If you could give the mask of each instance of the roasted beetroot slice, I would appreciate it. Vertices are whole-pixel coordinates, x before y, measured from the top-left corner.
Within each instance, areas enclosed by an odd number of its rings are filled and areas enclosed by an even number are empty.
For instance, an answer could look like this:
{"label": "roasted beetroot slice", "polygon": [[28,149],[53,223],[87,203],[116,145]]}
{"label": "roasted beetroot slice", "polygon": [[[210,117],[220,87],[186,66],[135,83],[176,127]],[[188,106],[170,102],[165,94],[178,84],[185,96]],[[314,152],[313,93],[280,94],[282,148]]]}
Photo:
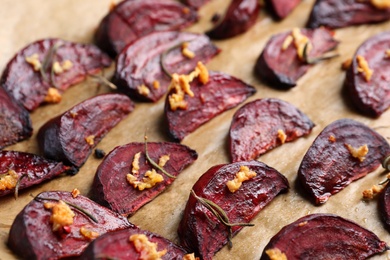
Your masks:
{"label": "roasted beetroot slice", "polygon": [[390,232],[390,186],[388,183],[381,193],[379,199],[379,208],[382,218],[382,219],[387,230]]}
{"label": "roasted beetroot slice", "polygon": [[[229,229],[205,206],[195,196],[211,201],[219,206],[226,214],[231,223],[248,223],[269,203],[280,193],[287,191],[289,186],[286,178],[276,170],[258,161],[251,161],[249,162],[241,162],[214,166],[204,173],[194,185],[192,190],[196,194],[191,193],[185,209],[183,217],[179,225],[178,233],[180,238],[181,244],[188,252],[193,252],[203,260],[212,259],[213,255],[228,243]],[[238,172],[243,170],[244,166],[258,175],[242,183],[241,187],[232,194],[226,184],[228,181],[233,180]],[[233,236],[239,232],[243,226],[234,226],[231,231]]]}
{"label": "roasted beetroot slice", "polygon": [[169,97],[173,92],[169,92],[165,105],[165,116],[167,120],[169,132],[170,136],[176,141],[180,141],[186,136],[194,131],[199,127],[225,111],[238,105],[245,101],[249,96],[253,95],[256,91],[253,87],[238,79],[222,72],[215,72],[211,71],[209,81],[204,86],[197,77],[190,85],[195,97],[185,96],[185,100],[188,104],[187,109],[180,109],[172,110],[168,101]]}
{"label": "roasted beetroot slice", "polygon": [[386,140],[380,135],[370,128],[359,122],[349,119],[342,119],[334,122],[327,126],[317,137],[305,155],[298,170],[298,179],[317,204],[325,203],[331,195],[338,193],[352,182],[363,177],[380,166],[381,162],[386,156],[390,154],[390,147]]}
{"label": "roasted beetroot slice", "polygon": [[[286,48],[288,49],[283,50],[283,45],[286,39],[292,32],[284,32],[286,33],[277,34],[271,37],[257,61],[255,67],[255,72],[257,76],[271,86],[280,89],[288,89],[297,85],[296,81],[306,73],[309,69],[313,65],[301,60],[297,55],[297,51],[293,42]],[[325,28],[312,29],[301,29],[302,34],[309,38],[313,48],[309,54],[309,59],[315,59],[319,58],[329,51],[335,48],[339,44],[333,37],[333,33]]]}
{"label": "roasted beetroot slice", "polygon": [[187,5],[196,9],[198,9],[210,1],[211,0],[183,0],[183,2]]}
{"label": "roasted beetroot slice", "polygon": [[261,260],[277,259],[270,256],[284,255],[284,259],[294,260],[303,259],[351,259],[362,260],[383,252],[389,249],[385,242],[380,240],[374,233],[351,221],[336,215],[328,214],[312,214],[301,218],[283,228],[272,238],[265,248],[262,255]]}
{"label": "roasted beetroot slice", "polygon": [[280,20],[283,19],[289,15],[301,1],[301,0],[267,0],[263,1],[265,2],[267,8],[272,14],[275,18]]}
{"label": "roasted beetroot slice", "polygon": [[309,134],[314,126],[313,122],[303,113],[290,103],[278,99],[270,98],[265,99],[259,99],[251,102],[238,109],[233,117],[230,129],[229,140],[231,158],[233,162],[251,160],[284,143],[293,141],[298,138]]}
{"label": "roasted beetroot slice", "polygon": [[255,24],[257,19],[259,15],[260,8],[259,1],[255,0],[232,0],[228,8],[224,17],[218,25],[207,33],[208,36],[213,39],[225,39],[233,37],[243,33],[247,31]]}
{"label": "roasted beetroot slice", "polygon": [[312,28],[316,28],[321,26],[325,26],[329,28],[340,28],[349,26],[382,22],[390,19],[390,8],[381,9],[376,7],[368,1],[344,0],[317,0],[311,12],[307,23],[307,27]]}
{"label": "roasted beetroot slice", "polygon": [[[41,193],[33,200],[18,214],[11,227],[8,240],[8,244],[12,251],[20,256],[24,259],[56,259],[80,255],[85,249],[91,241],[91,238],[82,235],[80,230],[82,227],[87,230],[98,233],[98,235],[102,235],[107,232],[127,228],[132,226],[126,218],[103,207],[83,196],[78,195],[75,199],[70,192],[55,191]],[[55,203],[59,203],[58,200],[61,200],[69,205],[74,214],[73,223],[68,226],[64,226],[57,231],[52,231],[53,225],[50,220],[53,210],[44,208],[44,203],[48,202]],[[90,214],[89,217],[86,213]]]}
{"label": "roasted beetroot slice", "polygon": [[[158,169],[151,165],[145,154],[145,143],[129,143],[129,144],[117,147],[106,156],[104,160],[100,165],[95,176],[93,187],[93,199],[102,205],[108,207],[114,211],[126,216],[134,214],[138,209],[153,199],[167,188],[174,180],[163,173]],[[165,142],[151,142],[147,144],[147,151],[150,157],[154,162],[158,163],[160,157],[168,155],[169,159],[163,168],[168,173],[173,176],[178,176],[181,171],[196,160],[198,156],[196,152],[186,146],[180,144]],[[139,174],[138,179],[142,180],[147,171],[154,169],[163,176],[164,180],[153,187],[142,190],[133,187],[127,180],[127,174],[132,173],[134,157],[139,152],[141,153],[139,160]]]}
{"label": "roasted beetroot slice", "polygon": [[[390,88],[388,83],[390,66],[390,58],[387,52],[390,48],[390,32],[386,32],[377,35],[364,42],[358,49],[348,70],[345,85],[349,93],[349,96],[358,110],[367,115],[373,117],[378,117],[390,107]],[[367,61],[369,67],[372,72],[372,76],[368,78],[366,72],[358,72],[361,70],[359,60],[357,60],[363,58]]]}
{"label": "roasted beetroot slice", "polygon": [[184,249],[165,238],[157,234],[144,230],[142,230],[136,227],[132,227],[123,230],[107,233],[91,242],[80,258],[85,260],[94,259],[141,259],[140,254],[136,249],[133,242],[129,241],[129,238],[134,235],[145,235],[151,243],[157,244],[157,251],[160,252],[166,250],[166,253],[160,258],[164,260],[183,260],[185,255],[187,254]]}
{"label": "roasted beetroot slice", "polygon": [[168,0],[163,1],[159,0],[126,0],[117,5],[111,12],[107,14],[101,22],[95,35],[96,44],[103,50],[113,57],[120,53],[127,45],[148,34],[157,31],[171,31],[183,29],[195,23],[198,19],[196,11],[176,1]]}
{"label": "roasted beetroot slice", "polygon": [[[8,93],[24,106],[28,110],[33,110],[45,101],[49,88],[56,87],[60,93],[73,85],[84,80],[88,74],[96,73],[111,64],[111,59],[95,46],[91,45],[70,42],[58,39],[44,39],[32,43],[21,50],[9,61],[2,75],[1,83]],[[26,61],[26,58],[32,57],[37,54],[36,62],[45,68],[45,60],[47,69],[42,69],[41,73],[39,69],[34,70],[34,66]],[[63,70],[61,73],[52,73],[52,69],[55,62],[58,62]]]}
{"label": "roasted beetroot slice", "polygon": [[50,120],[42,126],[38,133],[38,137],[39,147],[45,157],[79,167],[83,165],[94,148],[107,133],[133,110],[134,106],[132,101],[126,96],[122,94],[103,94],[84,101],[75,106],[61,115]]}
{"label": "roasted beetroot slice", "polygon": [[[128,45],[118,56],[114,81],[120,90],[128,95],[132,98],[143,101],[156,102],[167,92],[170,81],[170,77],[165,73],[162,66],[164,66],[169,73],[185,74],[191,71],[195,68],[198,61],[207,62],[214,56],[219,53],[219,49],[214,45],[206,35],[183,32],[170,31],[168,32],[156,32],[143,37],[132,44]],[[182,43],[189,43],[188,49],[196,55],[191,59],[185,57],[182,52]]]}
{"label": "roasted beetroot slice", "polygon": [[32,124],[29,113],[11,97],[8,94],[4,89],[5,88],[0,87],[0,149],[31,137],[33,129],[32,128]]}

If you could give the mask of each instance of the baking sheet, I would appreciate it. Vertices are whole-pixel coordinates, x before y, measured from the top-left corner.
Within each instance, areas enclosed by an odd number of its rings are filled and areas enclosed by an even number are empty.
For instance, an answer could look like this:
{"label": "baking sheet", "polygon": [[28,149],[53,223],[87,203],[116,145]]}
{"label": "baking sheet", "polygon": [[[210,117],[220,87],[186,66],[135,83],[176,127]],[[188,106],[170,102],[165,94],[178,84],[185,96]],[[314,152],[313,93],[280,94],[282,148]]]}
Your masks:
{"label": "baking sheet", "polygon": [[[254,77],[253,72],[254,63],[271,35],[297,27],[303,27],[315,0],[304,0],[291,15],[281,22],[274,22],[267,13],[262,12],[255,26],[243,35],[227,40],[215,42],[223,51],[206,66],[210,69],[222,71],[240,78],[256,87],[257,93],[245,102],[266,97],[278,98],[290,102],[299,108],[315,122],[316,126],[311,134],[292,143],[288,143],[265,154],[259,160],[275,168],[287,177],[291,185],[291,190],[286,194],[280,195],[253,220],[255,227],[244,228],[233,240],[233,247],[230,251],[226,246],[216,255],[214,259],[259,259],[264,247],[272,236],[284,226],[309,213],[333,213],[352,220],[373,231],[383,240],[390,243],[390,235],[382,225],[375,200],[366,202],[361,199],[361,192],[384,179],[383,169],[379,169],[362,179],[355,182],[338,194],[330,198],[325,205],[318,207],[312,205],[295,187],[297,171],[302,158],[314,139],[324,127],[335,120],[342,118],[352,118],[377,129],[385,138],[390,138],[390,111],[385,112],[379,119],[371,119],[357,113],[350,105],[347,96],[342,95],[342,85],[346,74],[339,68],[342,62],[353,55],[357,47],[366,39],[375,34],[390,28],[390,22],[373,25],[353,27],[337,30],[335,37],[341,42],[338,48],[340,57],[318,64],[298,81],[298,86],[288,91],[279,91],[266,86]],[[111,0],[58,0],[54,1],[40,0],[0,0],[0,70],[4,69],[7,63],[18,50],[35,40],[48,37],[57,37],[76,42],[92,42],[94,32],[101,19],[108,11]],[[176,231],[191,188],[198,178],[213,165],[229,162],[227,147],[227,136],[232,116],[237,107],[215,118],[184,139],[182,143],[196,150],[199,154],[198,160],[184,171],[166,191],[131,217],[130,221],[144,229],[157,233],[178,243]],[[22,192],[17,200],[10,196],[0,199],[0,259],[15,259],[16,257],[6,246],[9,229],[15,217],[31,199],[30,193],[36,195],[42,191],[79,189],[83,195],[88,195],[95,172],[100,161],[91,156],[76,176],[59,178]],[[168,141],[162,121],[164,99],[154,104],[137,103],[134,111],[107,135],[97,147],[108,152],[116,146],[135,141],[143,141],[144,131],[148,129],[149,141]],[[32,113],[34,135],[28,140],[5,149],[38,153],[36,137],[37,131],[46,121],[85,99],[100,93],[109,92],[108,88],[99,86],[91,79],[70,89],[64,95],[61,104],[41,107]],[[227,7],[229,0],[213,0],[200,10],[201,21],[187,30],[194,32],[203,32],[212,26],[210,19],[217,9],[220,13]],[[390,253],[386,253],[373,259],[390,259]],[[112,75],[112,68],[106,71],[106,75]]]}

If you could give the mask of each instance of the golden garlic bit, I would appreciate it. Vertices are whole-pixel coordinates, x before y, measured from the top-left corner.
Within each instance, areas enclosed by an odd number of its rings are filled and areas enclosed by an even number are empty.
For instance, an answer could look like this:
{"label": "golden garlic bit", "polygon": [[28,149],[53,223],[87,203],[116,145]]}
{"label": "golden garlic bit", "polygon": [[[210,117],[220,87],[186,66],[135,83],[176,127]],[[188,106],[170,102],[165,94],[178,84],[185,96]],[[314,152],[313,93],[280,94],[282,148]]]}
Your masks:
{"label": "golden garlic bit", "polygon": [[9,190],[10,190],[16,187],[17,184],[19,179],[18,174],[13,170],[9,169],[7,173],[3,174],[0,174],[0,191]]}
{"label": "golden garlic bit", "polygon": [[73,67],[73,63],[70,60],[66,60],[61,63],[60,63],[57,61],[54,62],[52,66],[52,69],[55,74],[60,74],[71,69]]}
{"label": "golden garlic bit", "polygon": [[141,191],[145,189],[148,189],[153,187],[157,184],[163,181],[164,179],[162,175],[157,173],[155,169],[151,169],[153,170],[148,170],[145,174],[144,178],[140,182],[137,177],[129,173],[126,177],[127,181],[135,188],[137,188]]}
{"label": "golden garlic bit", "polygon": [[150,93],[150,91],[148,87],[144,84],[143,84],[137,87],[137,89],[139,94],[144,96],[148,96]]}
{"label": "golden garlic bit", "polygon": [[74,188],[71,193],[71,194],[73,198],[77,198],[78,196],[79,194],[80,196],[80,191],[76,188]]}
{"label": "golden garlic bit", "polygon": [[200,259],[199,257],[195,257],[195,254],[193,253],[189,254],[184,255],[182,260],[200,260]]}
{"label": "golden garlic bit", "polygon": [[96,239],[99,235],[99,233],[91,230],[87,228],[84,226],[83,225],[80,229],[80,234],[85,238],[89,240],[91,240]]}
{"label": "golden garlic bit", "polygon": [[52,213],[50,217],[50,221],[53,225],[52,229],[54,232],[57,231],[66,226],[69,226],[73,224],[73,219],[75,215],[73,211],[71,209],[64,201],[60,200],[57,202],[48,202],[44,203],[45,210],[46,209],[51,209]]}
{"label": "golden garlic bit", "polygon": [[390,58],[390,49],[387,49],[385,52],[385,56],[386,58]]}
{"label": "golden garlic bit", "polygon": [[334,143],[335,141],[336,143],[336,137],[334,135],[330,135],[328,139],[329,141]]}
{"label": "golden garlic bit", "polygon": [[293,41],[293,39],[292,35],[288,35],[285,39],[282,45],[282,51],[284,51],[290,46]]}
{"label": "golden garlic bit", "polygon": [[375,8],[380,9],[389,9],[390,7],[390,0],[370,0],[370,2]]}
{"label": "golden garlic bit", "polygon": [[132,174],[136,176],[137,175],[138,177],[140,167],[139,165],[139,161],[141,154],[141,152],[139,152],[135,154],[133,159],[132,166]]}
{"label": "golden garlic bit", "polygon": [[274,249],[269,249],[264,252],[269,256],[270,260],[287,260],[287,256],[282,252],[281,251],[281,250],[277,248],[272,248]]}
{"label": "golden garlic bit", "polygon": [[85,136],[85,141],[86,141],[88,145],[93,146],[94,145],[94,141],[95,137],[94,135],[90,135],[86,137]]}
{"label": "golden garlic bit", "polygon": [[50,87],[52,88],[49,88],[47,93],[44,99],[44,102],[53,104],[58,103],[60,103],[62,99],[62,96],[59,90],[56,88]]}
{"label": "golden garlic bit", "polygon": [[158,164],[160,167],[164,167],[168,161],[169,161],[170,157],[169,155],[164,155],[160,157],[159,160]]}
{"label": "golden garlic bit", "polygon": [[302,34],[299,28],[294,28],[292,31],[292,36],[294,41],[294,45],[296,49],[297,53],[298,56],[301,61],[304,61],[305,60],[305,56],[310,53],[313,47],[308,37]]}
{"label": "golden garlic bit", "polygon": [[140,253],[139,259],[142,260],[161,260],[161,257],[165,255],[167,253],[167,249],[165,249],[161,251],[157,251],[157,248],[158,244],[156,243],[150,242],[147,236],[143,234],[134,234],[129,237],[129,241],[133,243],[135,248],[138,253]]}
{"label": "golden garlic bit", "polygon": [[384,189],[384,186],[373,185],[371,188],[363,191],[363,198],[366,199],[372,199]]}
{"label": "golden garlic bit", "polygon": [[30,56],[25,57],[25,61],[30,64],[33,68],[34,71],[39,71],[42,67],[42,65],[39,59],[39,55],[36,53],[35,53]]}
{"label": "golden garlic bit", "polygon": [[350,153],[353,157],[359,159],[360,162],[363,162],[369,150],[367,144],[361,146],[357,148],[350,146],[352,145],[346,144],[345,145],[346,147]]}
{"label": "golden garlic bit", "polygon": [[370,69],[369,65],[367,61],[363,56],[359,55],[356,57],[358,65],[357,71],[363,74],[366,81],[369,82],[372,76],[374,71]]}
{"label": "golden garlic bit", "polygon": [[235,177],[234,179],[227,182],[226,184],[230,192],[234,193],[235,192],[240,188],[243,182],[249,180],[253,178],[257,175],[256,172],[250,170],[248,166],[240,166],[240,168],[239,172],[237,172]]}
{"label": "golden garlic bit", "polygon": [[280,140],[281,144],[284,144],[287,139],[287,136],[285,132],[283,131],[285,130],[279,129],[277,132],[277,138]]}
{"label": "golden garlic bit", "polygon": [[181,45],[182,55],[185,57],[189,59],[193,59],[195,57],[195,53],[188,49],[189,43],[187,42],[183,42],[182,47]]}

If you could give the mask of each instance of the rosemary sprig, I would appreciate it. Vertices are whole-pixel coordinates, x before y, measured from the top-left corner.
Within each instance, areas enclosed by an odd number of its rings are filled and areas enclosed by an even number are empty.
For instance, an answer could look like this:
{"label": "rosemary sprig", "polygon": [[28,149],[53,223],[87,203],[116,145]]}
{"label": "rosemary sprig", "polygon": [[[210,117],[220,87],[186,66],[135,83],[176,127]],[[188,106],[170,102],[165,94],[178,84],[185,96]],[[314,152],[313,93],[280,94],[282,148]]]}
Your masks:
{"label": "rosemary sprig", "polygon": [[309,42],[307,42],[304,47],[303,54],[303,61],[308,64],[315,64],[324,60],[330,59],[333,58],[337,57],[340,55],[337,53],[332,52],[330,53],[326,53],[323,55],[319,57],[313,58],[309,58],[308,48],[309,44]]}
{"label": "rosemary sprig", "polygon": [[[53,61],[54,56],[59,48],[64,44],[58,42],[52,46],[49,50],[47,54],[45,56],[42,65],[40,69],[40,73],[44,81],[51,83],[55,88],[57,88],[54,78]],[[50,65],[51,67],[50,78],[50,82],[46,75],[45,73],[49,67]]]}
{"label": "rosemary sprig", "polygon": [[118,88],[115,84],[111,82],[107,79],[101,75],[95,74],[87,74],[91,77],[98,80],[99,82],[113,90],[117,90]]}
{"label": "rosemary sprig", "polygon": [[385,157],[382,162],[382,167],[388,171],[390,171],[390,155],[389,155]]}
{"label": "rosemary sprig", "polygon": [[20,184],[23,178],[28,177],[28,175],[26,174],[24,174],[18,178],[14,191],[14,195],[15,201],[18,197],[18,195]]}

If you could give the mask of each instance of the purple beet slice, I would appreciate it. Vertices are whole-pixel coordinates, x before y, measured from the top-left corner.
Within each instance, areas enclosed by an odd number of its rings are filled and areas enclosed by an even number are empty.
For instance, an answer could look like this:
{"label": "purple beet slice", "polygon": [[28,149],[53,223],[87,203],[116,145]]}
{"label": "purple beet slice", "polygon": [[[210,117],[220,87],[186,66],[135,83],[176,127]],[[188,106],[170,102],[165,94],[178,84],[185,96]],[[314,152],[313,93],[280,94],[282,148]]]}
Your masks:
{"label": "purple beet slice", "polygon": [[352,182],[364,176],[378,168],[385,157],[390,154],[390,147],[386,139],[367,126],[351,119],[340,119],[327,126],[317,137],[305,155],[298,170],[298,178],[300,182],[313,199],[316,204],[325,203],[331,195],[338,193]]}
{"label": "purple beet slice", "polygon": [[83,165],[94,148],[107,133],[133,110],[134,106],[133,102],[125,95],[121,94],[102,94],[84,101],[78,104],[64,113],[50,120],[42,126],[38,133],[38,137],[39,147],[45,157],[79,167]]}
{"label": "purple beet slice", "polygon": [[4,88],[0,87],[0,149],[31,137],[33,129],[32,128],[32,124],[29,113],[11,97],[7,93]]}
{"label": "purple beet slice", "polygon": [[340,28],[349,26],[365,24],[382,22],[390,19],[390,8],[380,8],[376,7],[369,1],[343,0],[317,0],[314,5],[309,17],[307,24],[307,27],[312,28],[316,28],[321,26],[325,26],[331,28]]}
{"label": "purple beet slice", "polygon": [[272,14],[277,19],[281,20],[288,16],[295,8],[301,1],[302,0],[267,0],[263,1],[265,2],[267,8]]}
{"label": "purple beet slice", "polygon": [[[80,195],[74,198],[70,192],[58,191],[42,192],[33,200],[18,214],[11,227],[8,241],[8,245],[12,251],[20,256],[24,259],[56,259],[80,255],[91,241],[91,237],[81,231],[82,228],[88,231],[94,232],[98,235],[102,235],[107,232],[127,228],[132,226],[127,219],[97,204],[84,196]],[[53,223],[51,223],[52,210],[45,207],[45,203],[53,203],[58,204],[60,199],[70,208],[74,215],[72,224],[63,227],[57,231],[53,231]]]}
{"label": "purple beet slice", "polygon": [[210,1],[211,0],[183,0],[183,2],[187,5],[196,9],[198,9]]}
{"label": "purple beet slice", "polygon": [[[292,31],[274,35],[267,43],[256,63],[255,68],[255,72],[258,77],[271,86],[280,89],[288,89],[297,85],[296,81],[305,74],[313,64],[312,64],[306,60],[302,60],[298,55],[296,47],[293,40],[286,46],[289,37],[292,37],[293,31],[299,29],[295,29]],[[329,51],[334,49],[339,44],[333,37],[333,32],[324,28],[320,28],[316,29],[301,29],[300,33],[308,38],[312,46],[311,52],[308,52],[307,59],[313,61],[320,59]]]}
{"label": "purple beet slice", "polygon": [[[174,178],[169,177],[153,166],[147,158],[145,152],[147,151],[149,156],[156,164],[162,156],[169,156],[169,159],[163,167],[166,172],[175,177],[187,166],[191,164],[196,160],[198,156],[196,152],[188,147],[180,144],[165,142],[151,142],[147,144],[147,150],[144,143],[131,143],[117,147],[108,154],[98,168],[95,176],[92,191],[94,200],[102,205],[107,207],[114,211],[126,216],[134,214],[138,209],[153,199],[167,188],[174,180]],[[147,171],[154,169],[163,176],[163,181],[150,188],[142,190],[133,187],[127,180],[127,174],[132,173],[134,157],[140,152],[138,162],[139,167],[138,174],[138,179],[142,181]]]}
{"label": "purple beet slice", "polygon": [[120,53],[127,45],[148,34],[157,31],[173,31],[185,28],[196,22],[198,18],[196,11],[176,1],[168,0],[163,1],[159,0],[126,0],[119,4],[103,18],[95,35],[96,44],[103,50],[113,57]]}
{"label": "purple beet slice", "polygon": [[388,183],[381,193],[380,197],[379,202],[378,201],[380,211],[382,218],[383,221],[387,230],[390,231],[390,186]]}
{"label": "purple beet slice", "polygon": [[255,24],[257,19],[259,15],[260,8],[259,1],[255,0],[232,0],[228,8],[224,17],[216,27],[207,32],[208,36],[213,39],[225,39],[233,37],[243,33],[247,31]]}
{"label": "purple beet slice", "polygon": [[[373,255],[382,253],[389,249],[385,242],[380,240],[374,233],[351,221],[336,215],[330,214],[312,214],[301,218],[294,222],[284,227],[272,238],[265,248],[260,260],[281,259],[287,259],[291,260],[300,259],[352,259],[361,260],[366,259]],[[285,258],[271,258],[277,255]]]}
{"label": "purple beet slice", "polygon": [[[226,214],[230,223],[248,223],[269,203],[280,193],[287,191],[289,186],[286,178],[276,170],[258,161],[252,161],[248,162],[241,162],[214,166],[204,173],[194,185],[193,190],[186,205],[183,217],[179,225],[178,232],[181,244],[188,252],[193,252],[203,260],[211,259],[215,253],[228,243],[228,236],[237,234],[242,228],[242,226],[233,226],[231,229],[222,223],[213,212],[200,201],[208,200],[220,207]],[[257,173],[256,176],[244,181],[239,189],[234,192],[229,191],[226,183],[234,179],[239,171],[244,171],[246,167],[246,171]]]}
{"label": "purple beet slice", "polygon": [[[143,101],[156,102],[167,92],[170,81],[170,77],[166,73],[172,73],[185,74],[193,70],[196,65],[199,61],[205,63],[221,51],[210,41],[207,36],[200,34],[196,34],[184,32],[171,31],[167,32],[155,32],[141,38],[128,46],[118,55],[116,69],[113,81],[118,87],[118,89],[131,97]],[[188,43],[187,49],[194,54],[194,58],[188,58],[183,54],[182,47],[184,43]]]}
{"label": "purple beet slice", "polygon": [[1,84],[13,98],[22,104],[27,110],[32,111],[44,102],[50,88],[56,89],[60,93],[64,91],[71,86],[84,80],[88,74],[96,73],[111,65],[111,59],[98,48],[96,46],[66,41],[59,39],[44,39],[31,43],[17,53],[8,63],[2,75]]}
{"label": "purple beet slice", "polygon": [[229,135],[230,153],[232,162],[252,160],[272,149],[286,142],[290,142],[302,136],[308,135],[314,126],[314,123],[302,112],[290,103],[278,99],[270,98],[266,98],[253,101],[243,106],[234,114],[231,125]]}
{"label": "purple beet slice", "polygon": [[[390,92],[389,83],[390,77],[388,72],[390,68],[390,32],[385,32],[376,35],[363,43],[358,49],[355,54],[351,65],[347,71],[345,85],[349,93],[349,96],[355,105],[357,109],[363,113],[372,117],[378,117],[390,107]],[[363,68],[365,62],[367,63],[367,67]]]}

